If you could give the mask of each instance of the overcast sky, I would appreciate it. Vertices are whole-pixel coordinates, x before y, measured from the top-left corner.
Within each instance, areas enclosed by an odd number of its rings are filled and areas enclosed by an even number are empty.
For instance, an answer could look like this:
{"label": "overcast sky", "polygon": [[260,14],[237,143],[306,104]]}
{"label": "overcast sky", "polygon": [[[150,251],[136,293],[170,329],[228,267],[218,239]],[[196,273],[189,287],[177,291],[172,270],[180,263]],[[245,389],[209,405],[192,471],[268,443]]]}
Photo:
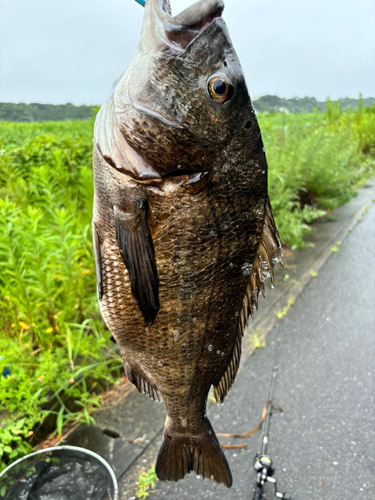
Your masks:
{"label": "overcast sky", "polygon": [[[235,47],[242,63],[250,92],[253,98],[268,94],[276,94],[282,97],[314,96],[320,100],[342,97],[357,97],[361,91],[365,97],[375,96],[375,0],[227,0],[224,15]],[[109,92],[113,79],[128,66],[138,42],[144,9],[133,0],[0,0],[0,102],[33,102],[50,103],[101,104]],[[195,0],[171,0],[174,15],[191,4]]]}

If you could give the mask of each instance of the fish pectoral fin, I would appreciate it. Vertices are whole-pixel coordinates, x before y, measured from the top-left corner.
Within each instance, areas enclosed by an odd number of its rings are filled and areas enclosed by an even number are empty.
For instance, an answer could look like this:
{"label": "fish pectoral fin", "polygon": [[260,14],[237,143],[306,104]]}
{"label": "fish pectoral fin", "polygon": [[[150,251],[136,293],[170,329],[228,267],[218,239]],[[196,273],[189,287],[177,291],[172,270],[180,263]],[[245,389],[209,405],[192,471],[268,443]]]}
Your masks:
{"label": "fish pectoral fin", "polygon": [[93,246],[94,249],[95,265],[97,281],[97,292],[99,300],[102,300],[103,294],[103,290],[102,267],[101,250],[100,241],[100,237],[99,232],[97,226],[93,219],[92,224]]}
{"label": "fish pectoral fin", "polygon": [[181,479],[188,473],[194,471],[200,476],[208,479],[213,478],[216,482],[225,484],[229,488],[232,484],[232,476],[229,465],[223,452],[213,429],[208,419],[205,419],[205,423],[202,434],[192,436],[188,434],[184,435],[174,433],[168,426],[168,418],[164,434],[163,441],[160,448],[155,466],[155,472],[160,481],[177,481]]}
{"label": "fish pectoral fin", "polygon": [[151,326],[157,315],[159,308],[159,283],[153,241],[147,223],[147,206],[143,203],[138,208],[138,213],[127,214],[116,206],[114,208],[114,216],[117,242],[123,262],[128,272],[131,285],[132,295],[144,317],[147,326]]}
{"label": "fish pectoral fin", "polygon": [[214,395],[217,402],[222,404],[237,375],[240,362],[242,338],[250,315],[253,316],[254,310],[258,308],[258,297],[261,292],[264,296],[264,282],[269,276],[274,286],[274,280],[273,269],[277,262],[283,267],[282,259],[283,255],[282,247],[278,232],[274,220],[272,210],[269,199],[267,197],[264,223],[257,254],[254,260],[253,267],[246,290],[240,315],[240,320],[237,330],[237,334],[232,356],[228,365],[219,383],[214,386]]}

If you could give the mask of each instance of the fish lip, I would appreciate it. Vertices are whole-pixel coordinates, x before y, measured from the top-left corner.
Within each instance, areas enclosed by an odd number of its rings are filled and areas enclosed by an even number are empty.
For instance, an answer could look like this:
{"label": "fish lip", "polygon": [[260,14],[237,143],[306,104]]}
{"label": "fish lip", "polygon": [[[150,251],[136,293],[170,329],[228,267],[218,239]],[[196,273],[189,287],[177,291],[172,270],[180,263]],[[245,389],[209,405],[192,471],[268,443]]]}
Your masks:
{"label": "fish lip", "polygon": [[162,9],[162,5],[166,1],[160,0],[159,5],[159,9],[161,9],[164,22],[164,28],[165,36],[169,42],[179,50],[185,50],[187,46],[211,24],[213,20],[221,16],[224,9],[224,4],[223,0],[201,0],[186,9],[175,17],[171,17],[167,10]]}

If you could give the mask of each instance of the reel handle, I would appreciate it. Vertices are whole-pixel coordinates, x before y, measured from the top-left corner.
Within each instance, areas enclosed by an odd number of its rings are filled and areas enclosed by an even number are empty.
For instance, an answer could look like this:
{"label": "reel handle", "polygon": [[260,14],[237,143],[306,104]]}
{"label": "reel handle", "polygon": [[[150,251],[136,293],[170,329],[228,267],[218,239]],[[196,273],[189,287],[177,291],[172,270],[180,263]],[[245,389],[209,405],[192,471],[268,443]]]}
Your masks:
{"label": "reel handle", "polygon": [[253,466],[257,473],[257,477],[254,496],[253,500],[262,500],[263,488],[267,481],[268,482],[274,485],[275,490],[274,497],[284,500],[291,500],[291,495],[287,492],[282,493],[278,491],[276,479],[273,476],[275,470],[274,469],[272,460],[269,456],[265,455],[257,455],[254,460]]}

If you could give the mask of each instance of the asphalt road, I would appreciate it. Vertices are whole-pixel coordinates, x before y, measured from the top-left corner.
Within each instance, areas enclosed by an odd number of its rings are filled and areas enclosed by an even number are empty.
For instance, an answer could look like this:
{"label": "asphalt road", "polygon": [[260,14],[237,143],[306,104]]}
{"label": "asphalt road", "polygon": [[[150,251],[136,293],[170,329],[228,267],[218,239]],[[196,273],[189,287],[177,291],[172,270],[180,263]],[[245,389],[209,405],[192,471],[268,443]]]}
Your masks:
{"label": "asphalt road", "polygon": [[[320,270],[318,277],[310,282],[283,320],[267,336],[267,348],[258,350],[245,363],[223,406],[213,405],[208,413],[216,432],[242,433],[257,425],[263,406],[267,400],[277,336],[281,336],[281,349],[274,400],[284,408],[283,414],[275,413],[272,417],[268,452],[273,458],[280,490],[289,492],[294,500],[348,499],[373,500],[375,496],[375,259],[375,203],[343,241],[337,253],[333,253]],[[199,478],[193,473],[178,483],[157,483],[156,489],[151,495],[152,500],[186,498],[228,500],[252,499],[255,474],[252,468],[252,461],[259,447],[260,433],[241,440],[220,438],[222,443],[248,442],[247,449],[225,450],[233,473],[234,481],[231,489]],[[267,490],[266,499],[273,499],[272,488]]]}

